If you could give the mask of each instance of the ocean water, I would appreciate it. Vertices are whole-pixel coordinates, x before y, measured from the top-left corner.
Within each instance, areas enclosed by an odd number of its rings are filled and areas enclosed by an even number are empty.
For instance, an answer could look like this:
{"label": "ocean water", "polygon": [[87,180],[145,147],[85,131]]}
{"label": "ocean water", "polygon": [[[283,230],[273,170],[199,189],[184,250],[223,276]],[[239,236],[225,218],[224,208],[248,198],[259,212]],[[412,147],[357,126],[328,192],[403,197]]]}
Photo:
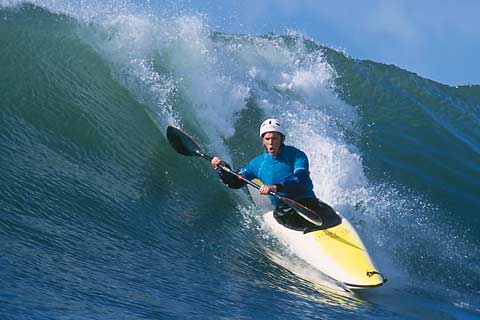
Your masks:
{"label": "ocean water", "polygon": [[[114,1],[85,3],[46,1],[0,1],[0,319],[480,319],[480,86],[448,87],[394,66],[356,59],[297,34],[253,36],[218,33],[197,14],[180,10],[160,13],[138,2]],[[222,185],[206,160],[178,155],[164,138],[167,125],[175,125],[189,132],[209,154],[219,154],[237,168],[263,149],[257,136],[258,124],[266,117],[280,117],[288,132],[287,143],[300,147],[309,155],[316,194],[351,220],[378,267],[390,280],[382,287],[360,292],[347,292],[274,237],[246,190],[231,191]]]}

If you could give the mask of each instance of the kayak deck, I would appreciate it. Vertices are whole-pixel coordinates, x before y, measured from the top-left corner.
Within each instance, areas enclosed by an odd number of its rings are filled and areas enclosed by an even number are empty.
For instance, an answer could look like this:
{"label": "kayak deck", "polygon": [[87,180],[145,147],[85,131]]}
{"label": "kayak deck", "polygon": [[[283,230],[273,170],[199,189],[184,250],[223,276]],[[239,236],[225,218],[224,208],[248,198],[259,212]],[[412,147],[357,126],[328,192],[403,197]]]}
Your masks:
{"label": "kayak deck", "polygon": [[386,280],[382,274],[378,271],[368,253],[362,241],[353,227],[345,217],[342,217],[342,223],[334,227],[322,230],[313,231],[305,234],[301,232],[288,229],[280,225],[274,220],[272,210],[264,214],[264,219],[276,234],[287,241],[289,246],[292,247],[294,243],[297,244],[294,252],[325,274],[351,289],[360,289],[376,287],[383,285]]}
{"label": "kayak deck", "polygon": [[363,243],[357,233],[348,220],[342,217],[342,223],[335,227],[323,230],[315,231],[305,235],[313,238],[318,247],[319,253],[326,259],[325,263],[328,269],[325,273],[342,282],[349,287],[354,288],[361,288],[381,286],[385,281],[384,277],[378,271],[374,265]]}

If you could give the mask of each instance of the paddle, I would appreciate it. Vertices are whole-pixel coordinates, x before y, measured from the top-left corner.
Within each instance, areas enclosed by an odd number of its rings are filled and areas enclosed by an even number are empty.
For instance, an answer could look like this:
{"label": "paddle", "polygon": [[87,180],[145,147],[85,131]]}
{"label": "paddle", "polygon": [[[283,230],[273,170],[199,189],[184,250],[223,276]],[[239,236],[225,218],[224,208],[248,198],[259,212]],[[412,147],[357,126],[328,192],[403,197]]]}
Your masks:
{"label": "paddle", "polygon": [[[166,136],[171,146],[179,153],[188,156],[199,156],[207,160],[211,161],[212,157],[204,153],[198,144],[186,133],[179,129],[172,126],[168,126]],[[285,197],[273,192],[268,193],[277,198],[294,209],[305,219],[316,225],[321,226],[323,222],[319,214],[313,210],[292,199]],[[233,171],[229,168],[225,166],[220,166],[221,169],[235,176],[248,184],[258,190],[261,186],[254,182],[245,178],[239,174]]]}

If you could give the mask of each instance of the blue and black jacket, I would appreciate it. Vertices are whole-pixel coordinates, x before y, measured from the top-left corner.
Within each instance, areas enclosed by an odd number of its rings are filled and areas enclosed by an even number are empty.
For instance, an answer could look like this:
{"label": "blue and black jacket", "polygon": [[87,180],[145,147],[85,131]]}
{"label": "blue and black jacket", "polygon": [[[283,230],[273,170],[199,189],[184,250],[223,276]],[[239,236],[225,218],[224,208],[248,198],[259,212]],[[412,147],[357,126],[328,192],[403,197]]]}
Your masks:
{"label": "blue and black jacket", "polygon": [[[238,173],[248,180],[259,178],[264,184],[277,186],[277,193],[282,196],[288,197],[297,200],[308,198],[315,198],[313,186],[309,173],[309,164],[308,159],[304,152],[292,146],[283,145],[280,150],[278,155],[274,157],[266,151],[250,160],[245,167],[241,168]],[[218,172],[223,182],[229,187],[235,189],[240,188],[246,184],[233,175],[220,170]],[[276,197],[269,196],[271,201],[277,208],[281,203]]]}

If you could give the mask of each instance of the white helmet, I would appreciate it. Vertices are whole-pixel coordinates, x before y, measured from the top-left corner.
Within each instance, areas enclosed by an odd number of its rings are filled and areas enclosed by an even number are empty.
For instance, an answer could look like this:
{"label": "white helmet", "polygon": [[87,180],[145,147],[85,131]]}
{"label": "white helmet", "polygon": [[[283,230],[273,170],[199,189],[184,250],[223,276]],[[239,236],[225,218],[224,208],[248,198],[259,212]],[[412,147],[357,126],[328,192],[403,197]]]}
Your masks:
{"label": "white helmet", "polygon": [[285,135],[282,128],[281,127],[280,122],[276,119],[270,118],[272,119],[268,119],[263,122],[260,127],[260,137],[264,136],[262,135],[268,132],[277,132],[284,136],[286,136]]}

